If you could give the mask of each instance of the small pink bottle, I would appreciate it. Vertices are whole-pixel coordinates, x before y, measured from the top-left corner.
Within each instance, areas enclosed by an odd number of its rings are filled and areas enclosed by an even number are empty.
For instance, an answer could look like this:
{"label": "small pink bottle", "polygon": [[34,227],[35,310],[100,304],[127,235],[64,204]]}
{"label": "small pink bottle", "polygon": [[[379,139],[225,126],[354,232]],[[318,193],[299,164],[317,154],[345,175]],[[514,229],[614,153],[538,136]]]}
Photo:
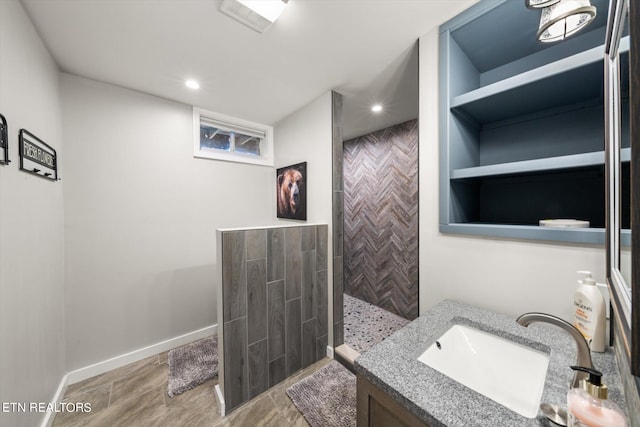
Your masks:
{"label": "small pink bottle", "polygon": [[575,388],[570,390],[567,397],[568,413],[568,423],[569,427],[628,427],[627,420],[623,412],[617,404],[608,399],[608,389],[606,385],[602,383],[602,373],[594,369],[577,366],[571,366],[571,369],[583,371],[589,373],[589,379],[580,381],[581,388]]}

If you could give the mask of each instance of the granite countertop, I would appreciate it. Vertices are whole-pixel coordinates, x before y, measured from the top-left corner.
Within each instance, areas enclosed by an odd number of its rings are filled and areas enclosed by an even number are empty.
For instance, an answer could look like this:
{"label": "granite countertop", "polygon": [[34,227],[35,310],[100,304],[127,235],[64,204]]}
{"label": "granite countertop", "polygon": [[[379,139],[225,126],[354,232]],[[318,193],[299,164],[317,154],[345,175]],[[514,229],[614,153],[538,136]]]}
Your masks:
{"label": "granite countertop", "polygon": [[[574,372],[568,367],[576,364],[576,346],[574,341],[566,332],[555,326],[542,323],[534,323],[526,328],[519,325],[513,318],[454,301],[445,300],[356,359],[355,364],[356,372],[387,393],[411,412],[431,426],[459,427],[464,426],[555,426],[540,411],[535,419],[529,419],[468,388],[417,360],[420,355],[453,324],[464,324],[527,345],[543,349],[551,355],[541,402],[553,403],[566,409],[566,397]],[[594,367],[603,372],[603,381],[609,388],[609,398],[625,409],[622,387],[613,351],[609,349],[604,353],[591,352]],[[522,372],[522,388],[526,387],[526,372]]]}

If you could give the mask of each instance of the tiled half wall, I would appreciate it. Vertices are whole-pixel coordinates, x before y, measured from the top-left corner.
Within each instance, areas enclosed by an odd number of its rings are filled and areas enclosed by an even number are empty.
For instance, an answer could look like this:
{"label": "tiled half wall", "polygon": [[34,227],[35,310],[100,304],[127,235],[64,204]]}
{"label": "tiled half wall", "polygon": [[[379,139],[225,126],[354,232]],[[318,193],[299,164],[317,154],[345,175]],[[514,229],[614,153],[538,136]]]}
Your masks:
{"label": "tiled half wall", "polygon": [[218,284],[219,382],[224,398],[226,413],[325,356],[328,342],[327,266],[328,225],[310,225],[217,231]]}

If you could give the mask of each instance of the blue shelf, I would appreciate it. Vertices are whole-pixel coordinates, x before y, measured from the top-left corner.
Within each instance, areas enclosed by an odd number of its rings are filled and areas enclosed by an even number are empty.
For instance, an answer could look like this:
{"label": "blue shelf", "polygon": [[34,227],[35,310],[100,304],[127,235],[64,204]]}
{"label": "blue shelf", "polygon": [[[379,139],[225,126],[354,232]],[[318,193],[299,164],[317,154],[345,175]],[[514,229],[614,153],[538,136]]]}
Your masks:
{"label": "blue shelf", "polygon": [[[604,151],[594,152],[538,159],[497,164],[452,170],[450,179],[454,180],[516,174],[541,172],[557,170],[564,170],[576,168],[593,166],[604,165]],[[621,150],[621,158],[622,162],[630,162],[630,148],[625,148]]]}
{"label": "blue shelf", "polygon": [[[605,230],[602,228],[551,228],[536,226],[526,226],[494,224],[460,223],[440,224],[440,232],[445,233],[504,238],[515,238],[529,240],[537,240],[584,244],[603,245],[605,238]],[[622,230],[621,237],[621,245],[624,247],[630,247],[631,234],[630,230]]]}
{"label": "blue shelf", "polygon": [[605,234],[604,229],[600,228],[577,228],[573,229],[565,228],[549,228],[537,226],[527,226],[492,224],[453,223],[451,224],[440,224],[440,231],[444,233],[461,234],[492,237],[516,239],[536,240],[557,241],[571,243],[589,244],[600,245],[604,244]]}
{"label": "blue shelf", "polygon": [[[461,112],[480,123],[489,123],[554,108],[560,105],[578,104],[589,100],[602,98],[603,64],[604,46],[599,46],[480,88],[476,89],[453,98],[450,107],[453,112]],[[629,50],[629,40],[626,36],[621,42],[621,52]]]}

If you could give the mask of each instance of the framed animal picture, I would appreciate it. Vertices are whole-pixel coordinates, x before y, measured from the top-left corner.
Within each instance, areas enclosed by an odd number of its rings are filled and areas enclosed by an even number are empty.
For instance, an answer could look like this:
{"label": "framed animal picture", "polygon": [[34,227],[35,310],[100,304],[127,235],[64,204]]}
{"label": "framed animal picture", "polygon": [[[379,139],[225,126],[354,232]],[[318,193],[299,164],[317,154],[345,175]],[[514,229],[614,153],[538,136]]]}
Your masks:
{"label": "framed animal picture", "polygon": [[306,184],[307,178],[307,162],[300,163],[280,168],[277,169],[276,186],[277,217],[281,218],[301,220],[307,220],[306,210],[307,204]]}

